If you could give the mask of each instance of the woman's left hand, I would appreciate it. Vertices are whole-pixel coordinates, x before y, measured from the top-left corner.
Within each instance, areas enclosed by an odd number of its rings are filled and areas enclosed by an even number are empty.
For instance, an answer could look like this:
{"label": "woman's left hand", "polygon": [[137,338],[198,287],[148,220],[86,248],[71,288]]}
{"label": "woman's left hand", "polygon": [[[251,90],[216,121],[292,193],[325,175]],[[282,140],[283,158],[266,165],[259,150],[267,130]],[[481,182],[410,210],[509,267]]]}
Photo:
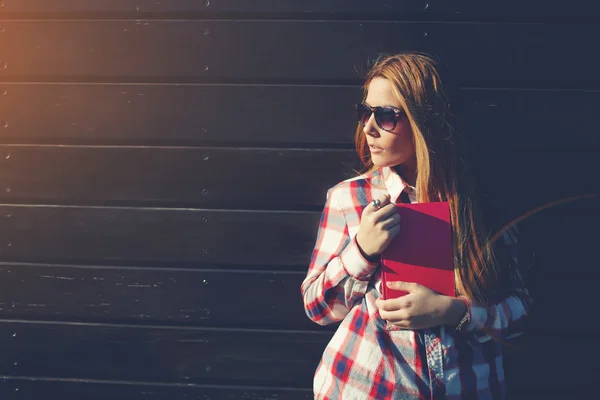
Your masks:
{"label": "woman's left hand", "polygon": [[381,318],[400,328],[413,330],[429,328],[447,324],[453,324],[457,323],[466,310],[464,302],[455,298],[437,293],[424,286],[415,283],[405,282],[388,282],[388,287],[392,289],[408,292],[408,294],[398,298],[384,300],[380,298],[376,300],[376,306],[378,307]]}

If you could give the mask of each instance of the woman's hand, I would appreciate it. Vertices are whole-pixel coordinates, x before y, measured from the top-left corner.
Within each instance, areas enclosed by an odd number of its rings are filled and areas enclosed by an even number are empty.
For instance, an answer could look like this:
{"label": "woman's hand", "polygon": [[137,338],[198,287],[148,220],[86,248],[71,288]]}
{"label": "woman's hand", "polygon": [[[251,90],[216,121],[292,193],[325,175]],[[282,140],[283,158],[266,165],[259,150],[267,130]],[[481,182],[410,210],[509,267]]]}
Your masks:
{"label": "woman's hand", "polygon": [[390,202],[389,194],[384,197],[380,198],[380,208],[376,209],[371,203],[362,211],[360,226],[356,238],[358,245],[367,257],[373,257],[382,253],[388,246],[394,237],[399,233],[400,227],[400,216],[395,205]]}
{"label": "woman's hand", "polygon": [[398,298],[383,300],[378,298],[376,302],[381,318],[400,328],[413,330],[430,328],[442,325],[456,325],[466,311],[466,307],[463,301],[453,297],[442,295],[433,291],[426,287],[415,283],[403,282],[388,282],[388,287],[392,289],[405,291],[409,294]]}

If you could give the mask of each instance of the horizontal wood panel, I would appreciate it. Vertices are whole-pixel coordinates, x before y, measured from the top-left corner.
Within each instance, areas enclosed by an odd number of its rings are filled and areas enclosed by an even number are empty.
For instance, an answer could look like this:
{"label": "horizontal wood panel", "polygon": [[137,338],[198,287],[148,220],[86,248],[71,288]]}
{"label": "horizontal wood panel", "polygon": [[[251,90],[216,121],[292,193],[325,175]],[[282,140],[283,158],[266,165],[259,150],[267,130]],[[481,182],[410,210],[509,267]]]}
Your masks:
{"label": "horizontal wood panel", "polygon": [[[600,91],[557,91],[535,90],[494,90],[474,89],[461,91],[463,106],[462,110],[465,127],[472,142],[478,146],[494,148],[515,147],[523,147],[535,149],[588,149],[600,147],[600,140],[592,128],[595,123],[592,119],[600,102]],[[569,132],[567,140],[565,132]]]}
{"label": "horizontal wood panel", "polygon": [[[132,400],[161,399],[176,400],[181,399],[216,400],[224,398],[232,400],[308,400],[313,398],[312,389],[262,388],[245,387],[239,388],[229,386],[223,387],[215,387],[208,385],[192,385],[178,386],[154,383],[150,384],[123,382],[109,382],[85,380],[63,380],[5,377],[0,386],[0,393],[3,399],[10,399],[58,398],[66,400],[78,400],[84,398],[88,400],[123,399]],[[538,381],[536,386],[526,382],[527,374],[523,376],[516,376],[514,380],[510,374],[507,380],[507,398],[522,400],[537,400],[575,398],[586,398],[595,392],[595,387],[591,385],[577,385],[577,387],[542,387]]]}
{"label": "horizontal wood panel", "polygon": [[320,329],[318,325],[309,320],[304,311],[300,290],[305,273],[261,272],[250,272],[223,270],[197,270],[81,267],[18,264],[0,264],[0,318],[125,323],[129,322],[159,324],[248,328]]}
{"label": "horizontal wood panel", "polygon": [[[452,65],[465,86],[564,87],[571,86],[597,87],[600,81],[595,72],[600,65],[600,59],[595,52],[589,52],[584,37],[598,37],[600,26],[593,24],[561,25],[535,24],[475,24],[433,23],[288,21],[172,21],[140,20],[86,21],[67,20],[63,21],[3,21],[0,80],[142,80],[167,79],[185,81],[202,79],[292,81],[355,81],[364,62],[382,52],[394,52],[408,49],[430,52],[442,57]],[[556,48],[567,48],[578,55],[578,64],[566,57],[556,57]]]}
{"label": "horizontal wood panel", "polygon": [[46,398],[68,400],[104,400],[108,399],[137,400],[216,400],[224,399],[235,400],[310,400],[314,398],[311,389],[243,387],[227,386],[223,387],[207,385],[170,385],[157,383],[79,381],[73,380],[69,381],[29,378],[9,378],[2,381],[0,388],[0,395],[3,399],[10,400]]}
{"label": "horizontal wood panel", "polygon": [[397,4],[391,4],[381,0],[374,0],[371,7],[361,1],[350,1],[328,0],[322,1],[314,0],[292,1],[262,0],[249,2],[241,0],[212,0],[208,1],[180,0],[171,0],[164,2],[151,2],[139,0],[95,0],[83,2],[70,0],[61,0],[52,4],[39,0],[4,0],[4,5],[0,10],[6,13],[14,12],[19,13],[103,13],[199,13],[205,14],[220,13],[259,13],[263,14],[286,13],[310,14],[315,13],[374,13],[405,12],[425,14],[424,2],[401,2]]}
{"label": "horizontal wood panel", "polygon": [[[103,400],[107,398],[133,400],[144,399],[165,399],[174,400],[181,399],[216,400],[224,398],[235,400],[275,400],[284,399],[288,400],[313,399],[312,389],[264,388],[245,387],[239,388],[232,386],[218,387],[207,385],[173,385],[153,382],[149,384],[134,382],[119,382],[88,380],[69,380],[3,377],[0,393],[4,399],[60,398],[66,400],[78,400],[84,398],[88,400]],[[525,370],[506,355],[507,398],[523,400],[545,399],[585,398],[596,392],[593,384],[579,384],[575,387],[546,387],[542,380],[531,382],[531,373],[524,373]],[[514,361],[520,361],[523,355],[515,357]]]}
{"label": "horizontal wood panel", "polygon": [[[305,273],[221,271],[215,270],[204,271],[167,269],[117,268],[58,266],[17,264],[1,264],[0,269],[0,318],[13,319],[118,323],[135,323],[238,328],[250,328],[328,330],[335,326],[321,327],[309,320],[305,314],[299,289]],[[537,261],[536,267],[541,270],[533,279],[534,307],[531,316],[530,327],[543,335],[554,332],[568,333],[573,331],[573,326],[556,322],[567,319],[586,320],[590,310],[580,305],[589,302],[589,297],[600,284],[600,273],[591,266],[580,267],[577,276],[573,272],[565,273],[565,266],[560,262]],[[575,250],[574,246],[562,250],[538,249],[542,260],[549,257],[561,258]],[[585,258],[593,254],[571,257],[572,263],[585,263]],[[587,332],[600,332],[600,326],[590,325]],[[561,280],[548,278],[552,274],[564,276]],[[249,293],[268,294],[253,296],[249,302]],[[568,271],[578,270],[568,265]]]}
{"label": "horizontal wood panel", "polygon": [[[361,89],[357,86],[218,85],[78,84],[29,84],[0,82],[0,143],[183,145],[265,145],[301,146],[307,144],[313,146],[351,146],[356,125],[352,104],[361,100]],[[600,138],[593,129],[597,106],[600,102],[600,91],[464,90],[459,93],[463,104],[462,111],[467,131],[476,145],[494,148],[600,148]],[[564,139],[567,130],[569,139]]]}
{"label": "horizontal wood panel", "polygon": [[[162,399],[175,400],[183,399],[216,400],[226,398],[232,400],[308,400],[314,398],[310,389],[294,389],[290,390],[245,388],[239,389],[214,388],[205,386],[195,387],[176,387],[154,384],[145,386],[141,384],[92,382],[25,379],[11,379],[2,382],[0,393],[7,400],[42,398],[47,397],[68,400],[78,400],[84,398],[88,400],[122,399],[130,400],[147,399],[158,400]],[[552,388],[548,389],[544,387],[507,389],[507,398],[518,400],[540,400],[574,398],[588,398],[595,393],[595,387],[578,385],[574,388]]]}
{"label": "horizontal wood panel", "polygon": [[[0,145],[0,201],[7,203],[30,203],[116,205],[176,205],[198,207],[248,209],[309,210],[321,212],[327,189],[345,179],[356,175],[361,168],[358,158],[352,150],[296,150],[272,149],[118,147]],[[506,201],[513,210],[523,212],[538,205],[567,197],[595,193],[600,194],[600,181],[579,172],[600,169],[600,161],[595,150],[584,151],[552,150],[541,151],[517,149],[488,149],[477,152],[476,171],[484,189],[497,193],[498,198],[489,200],[499,202]],[[560,182],[570,182],[570,191],[556,190]],[[506,191],[507,186],[520,194],[516,197]]]}
{"label": "horizontal wood panel", "polygon": [[60,13],[61,15],[71,13],[183,13],[256,13],[263,14],[286,13],[311,14],[315,13],[338,14],[359,14],[384,18],[396,12],[406,16],[459,18],[464,17],[477,18],[522,17],[556,17],[577,16],[581,17],[600,16],[600,9],[596,3],[580,0],[567,4],[557,1],[529,0],[509,0],[501,2],[482,2],[474,0],[442,0],[389,2],[384,0],[372,0],[367,3],[360,1],[320,0],[287,1],[273,0],[255,0],[251,2],[243,0],[214,0],[206,1],[184,0],[173,0],[157,2],[151,2],[139,0],[90,0],[86,1],[66,0],[50,2],[42,0],[3,0],[4,6],[0,9],[2,13]]}
{"label": "horizontal wood panel", "polygon": [[[555,398],[579,398],[576,394],[595,393],[596,387],[593,379],[600,371],[592,360],[598,355],[598,350],[589,347],[593,347],[593,339],[586,337],[585,333],[572,333],[553,335],[530,334],[514,340],[512,344],[514,348],[504,346],[503,350],[505,357],[505,376],[508,392],[515,394],[506,398],[530,399]],[[575,386],[572,382],[580,382]]]}
{"label": "horizontal wood panel", "polygon": [[[0,140],[13,143],[36,142],[172,144],[227,144],[246,143],[256,145],[268,143],[297,144],[308,143],[324,145],[331,144],[352,144],[357,119],[352,104],[360,100],[360,89],[356,87],[331,86],[213,85],[132,85],[22,84],[0,83],[0,117],[6,126],[0,125]],[[25,101],[29,107],[22,107]]]}
{"label": "horizontal wood panel", "polygon": [[[532,332],[538,334],[547,334],[553,332],[567,335],[579,332],[596,336],[600,333],[600,326],[594,322],[590,322],[583,327],[575,321],[589,321],[592,313],[600,306],[600,302],[593,296],[600,284],[595,268],[588,265],[587,272],[577,276],[569,269],[570,265],[545,264],[544,268],[562,271],[565,280],[558,281],[538,280],[533,288],[534,299],[529,326]],[[575,261],[584,261],[579,257],[575,257]],[[592,262],[593,258],[588,258],[588,262]]]}
{"label": "horizontal wood panel", "polygon": [[[0,362],[0,373],[4,375],[78,379],[127,380],[150,382],[207,383],[215,385],[228,384],[242,385],[251,384],[258,386],[276,385],[311,388],[314,370],[330,335],[303,333],[168,329],[115,326],[103,326],[1,322],[0,327],[3,356]],[[512,375],[524,377],[516,384],[521,388],[533,389],[542,387],[564,389],[577,379],[587,383],[599,372],[591,360],[600,355],[591,339],[560,336],[534,336],[525,345],[512,350],[510,367]]]}
{"label": "horizontal wood panel", "polygon": [[[0,257],[3,261],[89,263],[128,263],[133,262],[190,264],[195,265],[209,263],[245,265],[252,268],[265,269],[273,266],[302,267],[302,271],[308,264],[316,235],[320,216],[320,212],[271,212],[226,210],[86,207],[66,206],[27,206],[5,205],[0,207],[3,222],[0,226],[0,237],[3,241]],[[522,217],[532,220],[539,234],[554,240],[557,251],[568,251],[569,246],[577,250],[578,241],[596,239],[599,209],[597,197],[579,211],[583,203],[578,201],[563,207],[546,208],[534,215],[526,214]],[[521,203],[520,208],[514,207],[514,212],[525,207]]]}
{"label": "horizontal wood panel", "polygon": [[205,263],[236,264],[263,270],[273,266],[285,267],[300,266],[304,269],[308,264],[316,236],[320,212],[268,212],[222,211],[194,209],[120,208],[51,206],[0,206],[0,214],[4,222],[0,226],[0,236],[4,241],[0,257],[1,261],[66,262],[81,260],[102,263],[147,262],[153,264],[174,263],[197,266]]}
{"label": "horizontal wood panel", "polygon": [[327,189],[343,179],[356,175],[356,170],[361,168],[358,156],[352,150],[301,150],[214,148],[161,148],[10,146],[0,146],[2,154],[0,174],[0,199],[5,202],[27,201],[108,204],[165,204],[192,205],[198,207],[254,209],[304,209],[320,211],[325,200]]}
{"label": "horizontal wood panel", "polygon": [[[600,211],[600,180],[590,179],[588,174],[581,171],[596,171],[600,166],[596,150],[573,152],[556,150],[552,151],[529,152],[493,151],[477,153],[474,172],[479,181],[482,193],[486,194],[485,201],[492,204],[496,202],[503,204],[507,214],[514,218],[540,216],[534,221],[555,221],[554,216],[573,215],[577,218],[590,213],[597,215]],[[586,211],[578,211],[583,206]],[[567,223],[567,219],[560,222]]]}
{"label": "horizontal wood panel", "polygon": [[95,379],[169,382],[210,384],[214,385],[231,384],[261,386],[287,386],[307,388],[311,387],[313,374],[330,334],[302,332],[294,333],[258,331],[196,330],[110,326],[20,323],[0,322],[1,347],[3,356],[0,362],[0,375],[39,376],[54,378],[88,378]]}
{"label": "horizontal wood panel", "polygon": [[[600,305],[593,295],[600,284],[600,270],[598,270],[597,251],[600,234],[597,227],[600,223],[599,203],[598,198],[586,201],[578,201],[544,210],[526,219],[523,223],[523,233],[527,235],[523,242],[523,261],[522,266],[526,274],[533,299],[530,322],[530,329],[534,335],[557,333],[579,337],[589,334],[596,335],[600,330],[600,325],[593,322],[582,324],[576,321],[590,321],[590,313]],[[552,352],[572,352],[558,341]]]}

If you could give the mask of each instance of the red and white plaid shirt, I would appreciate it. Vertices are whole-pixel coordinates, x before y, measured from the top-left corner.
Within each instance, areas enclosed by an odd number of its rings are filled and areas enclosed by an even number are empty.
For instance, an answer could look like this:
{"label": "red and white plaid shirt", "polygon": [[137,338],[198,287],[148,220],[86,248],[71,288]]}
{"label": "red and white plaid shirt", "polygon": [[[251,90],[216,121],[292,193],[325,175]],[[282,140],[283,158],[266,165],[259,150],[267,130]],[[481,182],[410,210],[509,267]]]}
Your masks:
{"label": "red and white plaid shirt", "polygon": [[[390,168],[380,168],[374,172],[342,182],[329,190],[308,272],[301,288],[306,313],[310,319],[321,325],[342,321],[325,350],[315,373],[313,387],[315,399],[331,400],[396,399],[499,399],[505,398],[503,363],[501,345],[481,329],[485,327],[492,336],[506,339],[521,335],[530,300],[525,287],[515,287],[515,294],[498,303],[487,308],[469,301],[469,322],[465,332],[459,332],[452,326],[443,326],[422,330],[390,330],[386,321],[380,317],[375,301],[381,296],[381,279],[377,263],[371,263],[364,259],[357,246],[355,236],[359,228],[362,210],[375,198],[388,193],[395,203],[403,190],[407,191],[411,202],[416,202],[415,192]],[[516,245],[516,228],[503,236],[512,251]]]}

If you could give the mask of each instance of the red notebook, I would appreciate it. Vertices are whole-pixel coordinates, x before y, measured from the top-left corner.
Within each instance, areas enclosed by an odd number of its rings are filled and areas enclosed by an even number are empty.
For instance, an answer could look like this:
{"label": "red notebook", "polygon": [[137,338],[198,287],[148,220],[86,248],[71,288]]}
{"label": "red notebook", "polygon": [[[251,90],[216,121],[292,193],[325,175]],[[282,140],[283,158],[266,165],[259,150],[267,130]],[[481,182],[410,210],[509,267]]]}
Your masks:
{"label": "red notebook", "polygon": [[385,283],[392,281],[416,282],[444,295],[455,296],[455,289],[452,234],[449,206],[447,202],[433,202],[429,203],[406,203],[396,204],[401,217],[399,233],[382,254],[382,282],[383,298],[388,299],[403,296],[407,292],[390,289]]}

